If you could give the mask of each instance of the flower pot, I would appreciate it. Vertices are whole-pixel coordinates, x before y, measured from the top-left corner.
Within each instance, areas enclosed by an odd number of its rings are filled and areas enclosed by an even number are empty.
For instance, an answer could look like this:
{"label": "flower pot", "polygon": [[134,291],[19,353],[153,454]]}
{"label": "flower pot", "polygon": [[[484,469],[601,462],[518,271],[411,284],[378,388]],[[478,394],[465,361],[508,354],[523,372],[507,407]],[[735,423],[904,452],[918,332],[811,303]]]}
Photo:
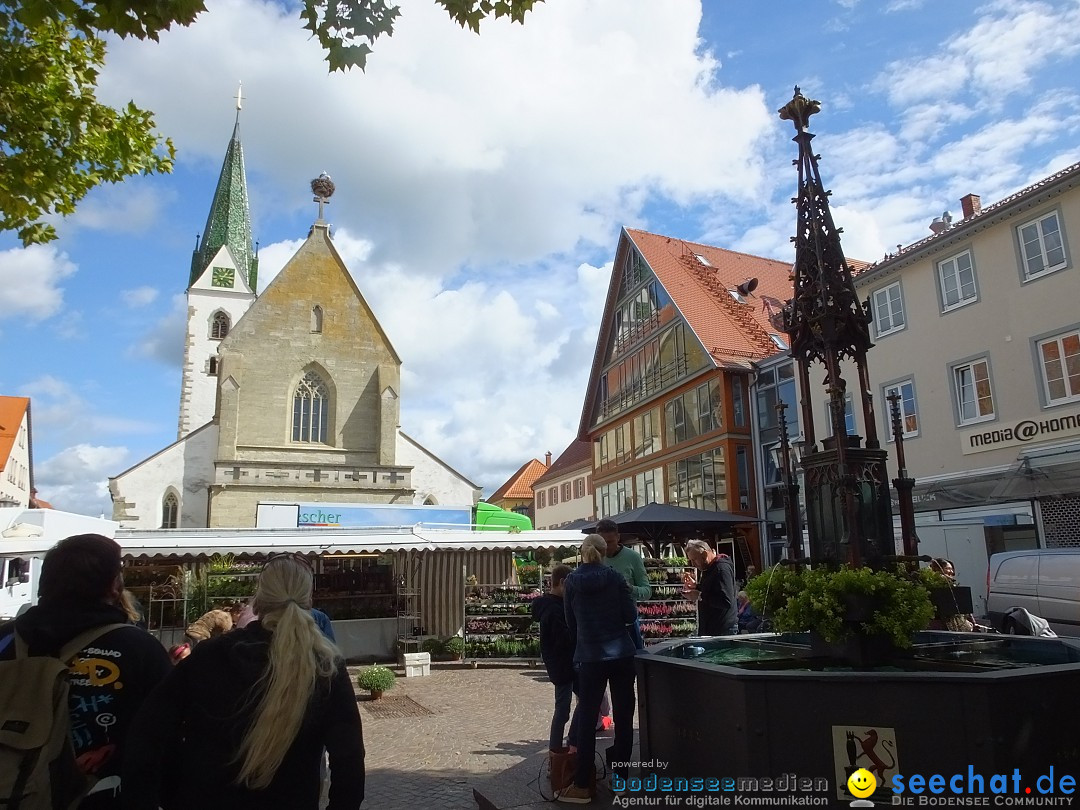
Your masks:
{"label": "flower pot", "polygon": [[374,700],[379,699],[383,694],[383,690],[370,690],[370,694],[373,701]]}

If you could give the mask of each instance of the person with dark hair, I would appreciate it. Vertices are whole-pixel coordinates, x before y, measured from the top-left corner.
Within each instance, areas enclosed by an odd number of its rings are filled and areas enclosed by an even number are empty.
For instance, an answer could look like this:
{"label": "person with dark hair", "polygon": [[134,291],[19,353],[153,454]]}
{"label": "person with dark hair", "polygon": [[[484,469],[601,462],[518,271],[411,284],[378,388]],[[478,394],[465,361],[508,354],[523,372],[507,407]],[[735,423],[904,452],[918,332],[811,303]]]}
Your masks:
{"label": "person with dark hair", "polygon": [[70,733],[77,765],[84,774],[98,781],[78,806],[80,810],[112,810],[120,807],[119,790],[122,758],[129,743],[129,729],[136,712],[150,692],[171,670],[168,653],[154,637],[131,623],[124,608],[121,548],[114,540],[97,534],[82,534],[59,541],[44,557],[39,583],[38,604],[0,629],[0,660],[12,660],[22,648],[31,656],[59,656],[62,649],[77,639],[90,638],[69,664]]}
{"label": "person with dark hair", "polygon": [[[132,744],[124,764],[124,810],[156,810],[162,805],[162,771],[166,766],[183,776],[168,785],[171,807],[195,810],[317,810],[320,806],[320,764],[324,747],[330,755],[330,781],[327,810],[358,810],[364,797],[365,774],[363,733],[355,693],[339,649],[320,632],[311,614],[313,577],[309,564],[292,554],[270,558],[259,576],[253,607],[258,619],[242,628],[199,643],[182,665],[176,666],[145,703],[132,728]],[[165,759],[169,751],[177,752],[172,762]]]}
{"label": "person with dark hair", "polygon": [[[552,569],[550,592],[534,599],[532,605],[532,616],[539,624],[541,654],[550,682],[555,686],[555,707],[549,734],[549,752],[559,752],[563,751],[563,733],[571,714],[571,698],[577,691],[576,674],[574,668],[574,642],[566,623],[563,595],[565,578],[572,572],[568,565],[559,564]],[[572,747],[576,747],[576,724],[578,719],[575,715],[570,727],[569,738]]]}

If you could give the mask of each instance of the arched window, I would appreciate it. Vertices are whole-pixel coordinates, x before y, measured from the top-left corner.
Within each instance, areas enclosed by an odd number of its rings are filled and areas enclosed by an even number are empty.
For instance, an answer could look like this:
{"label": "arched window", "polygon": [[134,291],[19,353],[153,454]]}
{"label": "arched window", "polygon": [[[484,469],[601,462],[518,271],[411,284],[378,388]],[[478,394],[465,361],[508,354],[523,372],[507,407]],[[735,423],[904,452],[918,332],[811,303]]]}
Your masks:
{"label": "arched window", "polygon": [[313,371],[308,371],[300,382],[294,394],[293,430],[292,435],[293,441],[326,443],[328,426],[330,400],[328,389],[319,375]]}
{"label": "arched window", "polygon": [[316,333],[321,333],[323,330],[323,311],[320,305],[316,305],[312,308],[311,319],[311,332]]}
{"label": "arched window", "polygon": [[209,358],[208,367],[208,375],[216,376],[218,372],[218,359],[215,355]]}
{"label": "arched window", "polygon": [[175,493],[170,491],[164,497],[162,503],[162,521],[161,528],[168,529],[177,528],[178,524],[179,501]]}
{"label": "arched window", "polygon": [[220,311],[214,314],[211,329],[211,339],[221,340],[227,336],[230,328],[230,321],[229,316],[224,312]]}

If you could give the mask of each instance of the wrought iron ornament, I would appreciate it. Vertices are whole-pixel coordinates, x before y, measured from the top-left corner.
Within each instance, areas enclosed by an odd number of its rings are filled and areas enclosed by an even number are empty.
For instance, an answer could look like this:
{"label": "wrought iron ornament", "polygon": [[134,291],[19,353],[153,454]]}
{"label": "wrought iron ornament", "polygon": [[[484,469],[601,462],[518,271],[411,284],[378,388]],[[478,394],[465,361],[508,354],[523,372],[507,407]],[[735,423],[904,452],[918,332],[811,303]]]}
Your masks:
{"label": "wrought iron ornament", "polygon": [[[840,242],[841,229],[835,226],[829,206],[830,193],[822,185],[817,156],[810,147],[814,135],[808,131],[809,119],[822,108],[818,101],[806,98],[796,85],[793,99],[778,111],[782,120],[790,120],[796,128],[798,193],[791,201],[797,206],[796,256],[793,272],[793,298],[783,307],[783,320],[802,388],[801,413],[806,449],[801,462],[806,478],[807,519],[811,559],[824,562],[877,565],[883,556],[892,553],[892,525],[884,451],[880,449],[866,357],[871,346],[868,311],[860,302]],[[824,365],[832,435],[818,446],[810,389],[809,367],[816,362]],[[861,437],[848,435],[844,414],[848,382],[842,377],[841,363],[852,360],[858,372],[856,401],[861,405],[866,428],[865,447]]]}

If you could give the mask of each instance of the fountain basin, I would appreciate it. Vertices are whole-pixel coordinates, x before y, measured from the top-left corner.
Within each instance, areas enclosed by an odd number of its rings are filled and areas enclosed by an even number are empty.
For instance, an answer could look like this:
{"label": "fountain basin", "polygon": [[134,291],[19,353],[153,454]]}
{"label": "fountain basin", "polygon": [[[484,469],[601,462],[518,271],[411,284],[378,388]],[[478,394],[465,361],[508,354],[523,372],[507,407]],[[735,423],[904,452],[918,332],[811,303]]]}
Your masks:
{"label": "fountain basin", "polygon": [[[694,778],[716,776],[776,778],[787,773],[813,779],[827,778],[836,799],[847,799],[846,776],[859,767],[880,768],[879,784],[898,774],[1012,774],[1015,768],[1032,783],[1053,764],[1056,775],[1080,773],[1080,736],[1072,725],[1080,710],[1080,644],[1075,640],[929,631],[917,634],[910,654],[873,669],[859,669],[813,653],[808,634],[770,634],[671,641],[650,647],[637,656],[641,761],[665,763],[661,776]],[[875,801],[886,794],[880,786]]]}

